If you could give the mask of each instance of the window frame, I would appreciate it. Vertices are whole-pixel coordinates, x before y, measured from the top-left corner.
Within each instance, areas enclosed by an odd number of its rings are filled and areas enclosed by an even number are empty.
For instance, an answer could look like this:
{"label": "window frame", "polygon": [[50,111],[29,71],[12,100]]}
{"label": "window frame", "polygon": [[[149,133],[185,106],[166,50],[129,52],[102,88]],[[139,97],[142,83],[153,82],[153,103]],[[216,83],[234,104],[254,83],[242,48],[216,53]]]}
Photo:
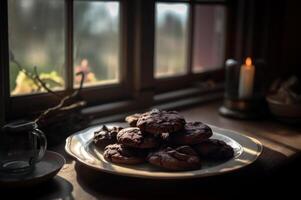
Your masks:
{"label": "window frame", "polygon": [[[226,10],[226,15],[228,14],[227,10],[228,0],[155,0],[155,3],[184,3],[188,4],[189,9],[188,24],[188,42],[187,49],[188,53],[187,62],[187,73],[183,75],[179,75],[167,77],[161,77],[155,79],[155,83],[156,93],[160,93],[168,91],[173,90],[181,89],[193,85],[196,81],[203,80],[211,80],[219,82],[224,80],[222,76],[224,69],[220,68],[207,71],[194,73],[193,70],[193,58],[194,44],[193,46],[194,34],[195,10],[196,5],[221,5],[225,6]],[[228,19],[226,19],[225,29],[226,38],[224,50],[226,59],[227,51],[228,28],[227,23],[228,25]]]}
{"label": "window frame", "polygon": [[8,50],[7,52],[8,46],[8,42],[4,42],[8,40],[8,34],[7,29],[4,28],[9,26],[8,25],[8,24],[6,16],[7,16],[7,2],[5,1],[0,1],[0,13],[2,13],[3,17],[0,17],[0,27],[4,27],[3,31],[0,31],[0,83],[0,126],[4,125],[4,124],[6,120],[6,114],[8,102],[9,88],[9,71],[7,65],[8,67]]}
{"label": "window frame", "polygon": [[[236,0],[225,0],[221,1],[217,0],[198,1],[194,0],[188,1],[181,0],[177,1],[151,0],[144,1],[138,0],[126,1],[128,0],[119,0],[120,4],[120,17],[121,45],[120,54],[121,58],[120,71],[120,83],[111,85],[102,85],[84,88],[82,91],[82,96],[88,103],[89,107],[110,102],[127,101],[131,101],[134,106],[127,106],[126,111],[143,109],[155,105],[155,95],[172,90],[193,86],[197,82],[212,80],[219,82],[223,82],[223,73],[224,69],[220,69],[201,73],[192,73],[192,50],[193,30],[189,30],[188,64],[190,73],[186,75],[156,79],[154,78],[155,30],[155,2],[175,3],[204,4],[224,4],[227,8],[228,2],[236,2]],[[5,17],[1,17],[0,21],[4,31],[0,32],[1,40],[5,42],[0,47],[1,65],[3,66],[1,69],[0,83],[4,83],[1,87],[0,97],[4,102],[0,112],[0,124],[2,119],[7,121],[18,118],[31,116],[45,109],[58,103],[58,99],[51,94],[45,93],[11,97],[7,78],[9,74],[8,39],[8,33],[7,0],[0,1],[0,8]],[[65,90],[56,93],[63,95],[73,92],[73,4],[74,0],[64,0],[66,4],[66,64],[67,80]],[[229,43],[228,27],[230,24],[230,18],[227,12],[226,37],[226,58],[233,53],[228,51]],[[189,6],[189,29],[193,29],[193,19],[194,11],[193,6]],[[101,110],[96,110],[94,116],[98,116]],[[81,0],[84,1],[97,1],[95,0]],[[113,111],[108,113],[114,113]]]}
{"label": "window frame", "polygon": [[[125,9],[127,6],[127,0],[111,0],[105,2],[120,2],[120,51],[119,82],[112,84],[90,86],[83,88],[82,92],[81,92],[83,99],[87,101],[89,106],[109,101],[113,101],[131,97],[132,92],[131,89],[131,77],[130,60],[126,52],[131,52],[132,46],[127,42],[129,35],[127,32],[127,13]],[[58,99],[51,94],[45,93],[37,93],[13,96],[10,95],[10,91],[5,95],[7,100],[6,107],[6,118],[11,119],[25,116],[24,113],[36,113],[49,107],[55,105],[59,102]],[[66,72],[65,79],[65,89],[56,92],[61,95],[66,95],[71,93],[74,91],[73,80],[73,66],[73,38],[74,31],[73,26],[74,0],[62,0],[65,4],[65,68]],[[4,34],[1,34],[8,39],[1,41],[7,41],[5,45],[3,45],[3,51],[0,55],[8,55],[9,44],[8,35],[8,0],[1,1],[5,15],[3,20],[5,29]],[[8,56],[4,56],[2,60],[4,60],[3,67],[9,72],[9,60]],[[81,0],[84,1],[96,1],[94,0]]]}

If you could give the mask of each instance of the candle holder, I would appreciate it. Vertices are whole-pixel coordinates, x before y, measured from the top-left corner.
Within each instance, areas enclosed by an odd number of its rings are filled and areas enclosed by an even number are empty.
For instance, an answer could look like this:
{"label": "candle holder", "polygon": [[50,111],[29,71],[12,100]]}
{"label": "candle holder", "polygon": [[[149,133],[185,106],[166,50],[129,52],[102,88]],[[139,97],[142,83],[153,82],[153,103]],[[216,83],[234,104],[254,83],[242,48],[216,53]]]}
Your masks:
{"label": "candle holder", "polygon": [[264,87],[263,83],[264,67],[265,64],[263,60],[256,60],[253,66],[250,59],[251,58],[247,58],[245,65],[243,62],[239,62],[233,59],[228,59],[225,63],[225,89],[223,106],[219,108],[219,112],[222,116],[241,119],[255,119],[264,117],[267,112],[267,108],[264,97]]}

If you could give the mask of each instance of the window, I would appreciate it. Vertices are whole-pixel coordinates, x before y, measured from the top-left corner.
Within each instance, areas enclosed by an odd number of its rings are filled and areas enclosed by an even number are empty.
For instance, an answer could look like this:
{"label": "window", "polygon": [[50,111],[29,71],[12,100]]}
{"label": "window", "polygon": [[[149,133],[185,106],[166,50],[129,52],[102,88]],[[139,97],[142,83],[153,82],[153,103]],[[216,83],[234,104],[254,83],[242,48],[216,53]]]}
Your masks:
{"label": "window", "polygon": [[[117,83],[119,80],[120,54],[119,49],[120,49],[119,28],[120,27],[119,20],[119,2],[97,2],[75,1],[74,4],[74,72],[83,71],[86,75],[84,83],[85,86],[99,84]],[[79,77],[75,77],[74,82],[75,86],[79,84]]]}
{"label": "window", "polygon": [[[66,15],[65,10],[66,6],[64,0],[55,0],[51,1],[39,0],[12,0],[8,1],[9,49],[11,58],[10,61],[10,88],[12,96],[43,92],[42,88],[37,86],[25,73],[20,70],[20,67],[24,68],[27,72],[36,75],[34,70],[35,66],[41,79],[47,83],[47,86],[53,90],[61,90],[65,89],[65,82],[68,77],[66,73],[66,35]],[[110,84],[118,83],[120,78],[120,11],[119,2],[91,1],[74,1],[73,8],[74,12],[73,23],[73,35],[74,39],[73,44],[74,87],[79,86],[80,77],[74,75],[81,70],[85,74],[84,86],[88,86]]]}
{"label": "window", "polygon": [[[131,1],[117,0],[106,1],[102,0],[2,0],[0,4],[2,9],[0,21],[5,26],[0,34],[1,38],[8,38],[7,44],[0,46],[1,58],[6,58],[1,63],[8,78],[0,79],[9,89],[9,94],[5,94],[6,118],[16,118],[16,112],[22,117],[42,110],[56,104],[59,100],[51,94],[45,92],[41,86],[37,86],[32,79],[37,75],[44,81],[49,88],[61,96],[69,94],[79,86],[79,78],[75,74],[80,71],[85,73],[84,87],[81,93],[88,106],[96,106],[103,103],[113,103],[123,101],[129,101],[133,104],[114,104],[119,106],[126,105],[125,111],[131,109],[138,109],[150,106],[156,101],[155,96],[159,93],[190,87],[198,81],[204,81],[222,67],[225,50],[226,8],[224,1],[166,0]],[[24,68],[32,77],[30,78],[19,68]],[[108,111],[103,114],[112,114]]]}
{"label": "window", "polygon": [[8,19],[9,51],[11,57],[10,62],[10,87],[11,95],[18,95],[32,93],[41,91],[34,82],[30,79],[21,71],[19,67],[22,67],[30,73],[34,73],[34,67],[36,66],[42,80],[46,82],[52,90],[60,90],[65,88],[65,45],[65,23],[64,1],[60,0],[44,1],[46,0],[8,0]]}
{"label": "window", "polygon": [[220,5],[196,5],[195,8],[194,33],[193,52],[193,72],[197,73],[216,69],[222,67],[225,59],[225,26],[226,20],[225,11],[225,7]]}
{"label": "window", "polygon": [[157,3],[156,8],[155,49],[155,77],[157,78],[167,76],[179,75],[187,73],[188,33],[188,16],[189,12],[188,8],[188,4],[179,3],[173,4],[161,3]]}
{"label": "window", "polygon": [[155,67],[154,72],[159,92],[173,88],[185,87],[203,73],[217,70],[222,68],[225,59],[226,23],[226,7],[224,1],[204,1],[200,0],[178,1],[175,0],[165,1],[156,0],[155,47]]}

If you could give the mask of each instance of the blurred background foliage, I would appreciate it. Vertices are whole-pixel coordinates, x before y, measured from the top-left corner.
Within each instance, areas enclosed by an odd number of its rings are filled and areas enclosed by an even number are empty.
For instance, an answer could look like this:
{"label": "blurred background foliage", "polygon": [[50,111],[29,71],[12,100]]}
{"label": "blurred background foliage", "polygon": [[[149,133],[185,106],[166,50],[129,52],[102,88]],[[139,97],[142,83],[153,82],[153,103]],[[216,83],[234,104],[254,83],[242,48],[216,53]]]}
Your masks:
{"label": "blurred background foliage", "polygon": [[[41,0],[9,0],[8,5],[9,33],[9,47],[15,58],[22,66],[27,71],[32,72],[36,65],[41,77],[48,77],[49,85],[52,89],[63,89],[65,76],[65,46],[66,40],[65,35],[66,31],[65,26],[65,5],[64,0],[53,0],[49,1]],[[119,66],[119,2],[90,2],[74,1],[74,69],[75,73],[82,70],[87,73],[85,83],[94,83],[109,80],[118,80]],[[27,79],[13,62],[10,62],[10,89],[13,95],[27,93],[38,92],[29,79]],[[60,87],[56,84],[51,83],[59,79]],[[75,78],[75,84],[78,82]]]}

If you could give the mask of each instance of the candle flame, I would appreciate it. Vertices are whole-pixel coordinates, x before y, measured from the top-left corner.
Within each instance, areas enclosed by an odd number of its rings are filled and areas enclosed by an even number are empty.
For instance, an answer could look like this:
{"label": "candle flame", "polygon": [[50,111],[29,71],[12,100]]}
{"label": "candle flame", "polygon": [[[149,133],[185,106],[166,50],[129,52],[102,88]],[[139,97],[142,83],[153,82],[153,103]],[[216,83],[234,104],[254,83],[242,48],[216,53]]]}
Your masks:
{"label": "candle flame", "polygon": [[252,59],[249,57],[247,57],[245,62],[246,64],[246,66],[251,66],[252,64]]}

